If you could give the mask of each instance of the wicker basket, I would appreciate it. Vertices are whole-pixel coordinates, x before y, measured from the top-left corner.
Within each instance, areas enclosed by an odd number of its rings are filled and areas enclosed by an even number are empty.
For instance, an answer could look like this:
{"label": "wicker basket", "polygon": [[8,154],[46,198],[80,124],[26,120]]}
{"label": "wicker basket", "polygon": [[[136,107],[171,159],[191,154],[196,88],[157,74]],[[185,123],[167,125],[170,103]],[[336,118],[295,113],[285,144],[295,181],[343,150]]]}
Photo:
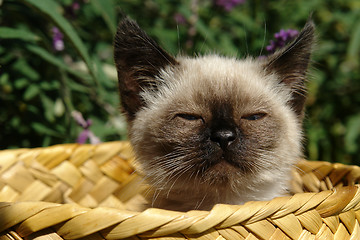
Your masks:
{"label": "wicker basket", "polygon": [[348,166],[323,162],[315,162],[301,161],[294,173],[293,187],[297,193],[291,196],[278,198],[267,202],[249,202],[243,205],[217,205],[210,211],[175,212],[158,209],[148,209],[140,213],[131,207],[144,201],[145,187],[140,176],[136,173],[130,146],[128,142],[111,142],[97,145],[84,145],[72,144],[58,145],[46,148],[7,150],[0,151],[0,240],[9,239],[187,239],[345,239],[360,239],[360,193],[359,186],[355,185],[360,177],[360,168],[356,166]]}

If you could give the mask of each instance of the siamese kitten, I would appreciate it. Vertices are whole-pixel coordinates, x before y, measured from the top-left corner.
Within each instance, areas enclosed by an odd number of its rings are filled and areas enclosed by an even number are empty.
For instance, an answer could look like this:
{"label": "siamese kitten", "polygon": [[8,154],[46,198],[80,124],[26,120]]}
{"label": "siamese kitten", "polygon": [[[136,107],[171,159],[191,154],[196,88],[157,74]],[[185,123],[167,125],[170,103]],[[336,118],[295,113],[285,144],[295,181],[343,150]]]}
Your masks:
{"label": "siamese kitten", "polygon": [[195,58],[180,56],[175,58],[167,53],[132,20],[126,18],[119,24],[114,43],[114,56],[117,69],[122,106],[128,121],[129,136],[138,162],[147,181],[155,191],[149,198],[152,207],[183,211],[194,209],[210,210],[216,203],[239,204],[252,200],[269,200],[286,192],[292,167],[302,155],[302,123],[306,93],[305,89],[306,75],[314,39],[314,26],[311,21],[307,23],[295,41],[267,58],[247,58],[242,60],[214,55],[200,56]]}

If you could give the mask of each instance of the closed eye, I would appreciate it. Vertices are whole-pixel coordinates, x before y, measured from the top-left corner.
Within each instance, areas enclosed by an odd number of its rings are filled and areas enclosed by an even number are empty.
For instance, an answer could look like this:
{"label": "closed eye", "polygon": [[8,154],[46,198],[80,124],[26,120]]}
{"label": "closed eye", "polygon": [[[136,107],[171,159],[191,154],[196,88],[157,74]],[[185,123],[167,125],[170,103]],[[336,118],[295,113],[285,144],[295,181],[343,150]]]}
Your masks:
{"label": "closed eye", "polygon": [[202,121],[202,117],[197,115],[189,114],[177,114],[176,116],[186,120],[192,121],[201,119]]}
{"label": "closed eye", "polygon": [[257,114],[253,114],[247,115],[242,117],[242,119],[253,121],[259,120],[265,117],[266,116],[268,115],[265,113],[255,113]]}

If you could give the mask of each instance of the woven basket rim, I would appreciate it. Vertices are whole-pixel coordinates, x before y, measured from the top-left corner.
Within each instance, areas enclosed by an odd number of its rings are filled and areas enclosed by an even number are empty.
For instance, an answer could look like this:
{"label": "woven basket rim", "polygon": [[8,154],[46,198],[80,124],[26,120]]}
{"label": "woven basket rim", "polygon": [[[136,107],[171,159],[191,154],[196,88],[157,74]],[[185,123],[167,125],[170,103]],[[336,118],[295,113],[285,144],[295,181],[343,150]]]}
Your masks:
{"label": "woven basket rim", "polygon": [[[22,216],[14,215],[0,226],[0,233],[18,223],[22,222],[17,229],[19,236],[27,236],[32,233],[54,225],[52,221],[38,223],[38,219],[49,214],[63,214],[63,218],[58,221],[68,221],[58,229],[57,233],[66,239],[75,239],[88,236],[99,231],[108,239],[120,239],[138,235],[144,237],[159,237],[180,232],[185,235],[200,234],[205,232],[212,228],[219,229],[230,227],[237,224],[251,225],[266,219],[274,221],[285,218],[291,214],[298,216],[307,213],[308,211],[317,212],[321,218],[326,218],[336,214],[342,214],[352,209],[356,212],[360,207],[360,185],[355,185],[314,193],[299,193],[292,196],[281,197],[268,201],[251,201],[241,205],[235,205],[217,204],[209,211],[192,210],[187,212],[181,212],[152,208],[146,210],[142,212],[137,212],[105,207],[98,207],[93,209],[80,206],[76,204],[63,204],[44,202],[0,202],[0,215],[10,212],[16,213],[25,212]],[[100,223],[98,219],[104,219]]]}
{"label": "woven basket rim", "polygon": [[[30,199],[18,201],[0,201],[0,233],[15,234],[19,239],[35,234],[40,234],[44,231],[49,234],[54,234],[60,239],[78,239],[96,235],[95,239],[118,239],[136,237],[147,239],[159,237],[181,239],[193,238],[197,237],[206,239],[229,239],[252,236],[256,239],[277,239],[281,236],[285,239],[297,239],[312,235],[339,236],[340,232],[346,236],[360,236],[360,185],[356,184],[360,176],[360,167],[335,163],[301,160],[298,165],[299,170],[296,177],[301,179],[308,190],[317,187],[319,192],[300,192],[290,196],[279,197],[269,201],[253,201],[240,205],[217,204],[209,211],[192,210],[187,212],[181,212],[152,208],[141,211],[124,210],[106,206],[86,207],[74,202],[70,203],[58,203],[46,201],[34,201]],[[39,165],[38,161],[51,169],[52,173],[61,173],[58,167],[69,161],[80,169],[86,165],[90,169],[94,166],[89,163],[87,157],[91,155],[91,160],[105,165],[114,160],[118,163],[122,163],[116,155],[128,156],[129,142],[111,142],[98,145],[61,144],[45,148],[5,150],[0,150],[0,179],[10,179],[11,166],[17,167],[19,161],[30,165],[36,157],[36,168],[49,183],[53,185],[51,175],[47,176],[44,169]],[[2,192],[7,187],[5,182],[0,182],[0,200]],[[56,163],[48,160],[42,151],[46,151]],[[62,158],[57,158],[59,153],[69,155]],[[343,186],[342,182],[344,178],[350,186]],[[65,179],[67,184],[72,184],[72,179]],[[108,172],[108,167],[100,169]],[[84,168],[82,173],[89,171]],[[21,159],[11,159],[15,156]],[[19,170],[25,170],[20,165]],[[321,189],[333,188],[329,190]]]}

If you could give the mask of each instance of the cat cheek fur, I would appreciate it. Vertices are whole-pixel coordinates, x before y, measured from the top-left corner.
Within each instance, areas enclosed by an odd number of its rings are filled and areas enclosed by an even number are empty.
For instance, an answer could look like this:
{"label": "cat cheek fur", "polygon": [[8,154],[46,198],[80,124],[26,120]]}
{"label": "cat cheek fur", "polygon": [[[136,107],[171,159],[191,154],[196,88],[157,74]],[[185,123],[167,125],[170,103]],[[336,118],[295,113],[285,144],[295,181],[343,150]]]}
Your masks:
{"label": "cat cheek fur", "polygon": [[[120,23],[115,40],[115,61],[118,72],[120,93],[124,112],[128,117],[129,135],[137,159],[147,180],[155,192],[149,199],[152,206],[174,210],[209,209],[216,203],[240,204],[250,200],[268,200],[282,194],[287,187],[291,168],[301,156],[301,128],[305,96],[305,80],[307,66],[309,62],[314,33],[314,26],[310,21],[293,43],[266,59],[249,59],[241,60],[226,58],[215,55],[193,58],[181,57],[174,59],[150,39],[132,20],[126,19]],[[212,132],[230,128],[237,136],[228,145],[226,150],[222,149],[211,138]],[[263,112],[267,113],[263,119],[253,121],[244,119],[244,116]],[[186,113],[202,117],[195,120],[186,119],[177,116]]]}

